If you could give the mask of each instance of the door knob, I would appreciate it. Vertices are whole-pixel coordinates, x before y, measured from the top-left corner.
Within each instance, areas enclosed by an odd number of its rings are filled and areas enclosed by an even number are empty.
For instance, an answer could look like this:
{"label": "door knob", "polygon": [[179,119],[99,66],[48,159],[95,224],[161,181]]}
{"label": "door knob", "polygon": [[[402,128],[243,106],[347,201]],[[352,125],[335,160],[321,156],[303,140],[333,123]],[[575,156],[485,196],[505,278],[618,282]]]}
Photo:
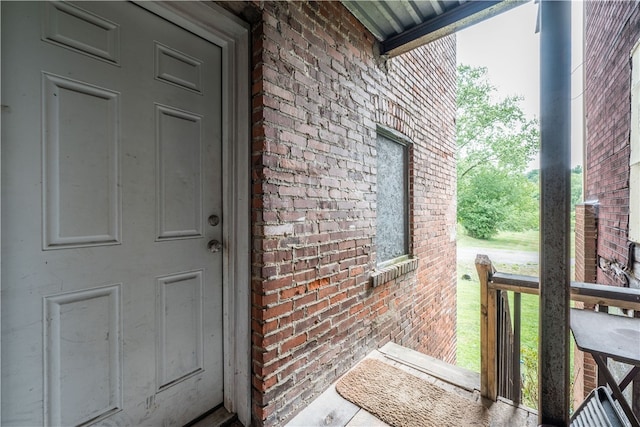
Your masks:
{"label": "door knob", "polygon": [[215,240],[210,240],[207,245],[208,250],[213,253],[219,252],[222,248],[222,243],[217,240],[213,239]]}
{"label": "door knob", "polygon": [[220,222],[220,218],[216,215],[210,215],[208,218],[208,223],[212,226],[217,226]]}

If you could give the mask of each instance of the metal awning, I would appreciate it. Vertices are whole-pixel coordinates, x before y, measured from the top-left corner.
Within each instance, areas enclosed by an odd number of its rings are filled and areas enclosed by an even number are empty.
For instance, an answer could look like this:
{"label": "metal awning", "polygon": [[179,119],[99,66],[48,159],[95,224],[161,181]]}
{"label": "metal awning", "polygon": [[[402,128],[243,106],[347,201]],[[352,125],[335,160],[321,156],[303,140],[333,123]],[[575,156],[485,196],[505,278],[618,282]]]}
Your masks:
{"label": "metal awning", "polygon": [[474,24],[497,14],[526,2],[526,0],[493,0],[489,1],[481,0],[341,0],[344,5],[381,43],[382,49],[381,53],[395,56]]}

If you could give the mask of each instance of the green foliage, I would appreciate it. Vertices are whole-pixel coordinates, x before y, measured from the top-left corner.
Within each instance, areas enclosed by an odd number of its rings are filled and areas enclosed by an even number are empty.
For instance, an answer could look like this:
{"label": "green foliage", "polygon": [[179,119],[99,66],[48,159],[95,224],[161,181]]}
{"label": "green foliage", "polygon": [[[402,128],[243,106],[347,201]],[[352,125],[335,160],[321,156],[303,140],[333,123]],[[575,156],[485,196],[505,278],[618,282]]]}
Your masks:
{"label": "green foliage", "polygon": [[516,175],[509,178],[510,187],[508,196],[509,204],[506,217],[497,227],[502,231],[510,231],[519,232],[529,230],[539,229],[539,190],[537,186],[529,181],[522,175]]}
{"label": "green foliage", "polygon": [[[574,208],[576,204],[580,203],[582,200],[582,173],[583,175],[582,166],[578,165],[571,169],[571,207]],[[539,185],[539,180],[540,170],[538,169],[529,171],[526,175],[527,179],[533,183],[537,186]]]}
{"label": "green foliage", "polygon": [[462,65],[458,67],[457,81],[458,85],[456,125],[458,176],[463,177],[475,169],[488,164],[499,169],[514,172],[523,172],[530,161],[537,152],[539,143],[539,126],[537,120],[529,120],[519,106],[522,96],[510,96],[501,100],[496,100],[496,88],[489,83],[487,76],[487,69],[483,67],[478,68]]}
{"label": "green foliage", "polygon": [[538,359],[537,350],[527,346],[523,346],[521,349],[522,367],[522,400],[524,405],[531,408],[536,409],[538,408]]}
{"label": "green foliage", "polygon": [[580,164],[571,170],[571,210],[573,222],[575,222],[575,205],[582,202],[582,186],[583,180],[582,169]]}
{"label": "green foliage", "polygon": [[[578,165],[571,169],[570,180],[571,193],[570,204],[570,217],[572,228],[575,224],[575,206],[582,202],[582,192],[583,174],[581,165]],[[528,172],[526,176],[529,181],[537,188],[539,187],[539,179],[540,171],[536,169]]]}
{"label": "green foliage", "polygon": [[528,172],[527,172],[526,176],[528,180],[538,186],[539,182],[540,169],[535,169]]}
{"label": "green foliage", "polygon": [[537,192],[536,187],[522,175],[513,175],[493,168],[483,167],[458,184],[458,220],[471,237],[479,239],[488,239],[496,235],[499,230],[522,231],[536,228],[538,222],[537,203],[534,197]]}
{"label": "green foliage", "polygon": [[472,238],[489,239],[500,230],[520,231],[537,228],[538,222],[537,188],[523,174],[526,167],[538,150],[539,130],[537,121],[528,119],[519,107],[522,97],[513,96],[500,100],[495,100],[495,88],[487,80],[487,69],[459,66],[458,71],[458,88],[456,125],[457,131],[458,209],[458,220]]}

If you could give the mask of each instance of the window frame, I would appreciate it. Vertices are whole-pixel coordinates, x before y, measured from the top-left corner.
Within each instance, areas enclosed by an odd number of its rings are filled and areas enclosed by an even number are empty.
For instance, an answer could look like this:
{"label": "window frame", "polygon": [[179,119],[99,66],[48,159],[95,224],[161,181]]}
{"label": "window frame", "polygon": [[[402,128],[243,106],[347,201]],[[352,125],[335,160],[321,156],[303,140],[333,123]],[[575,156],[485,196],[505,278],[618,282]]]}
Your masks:
{"label": "window frame", "polygon": [[[381,136],[386,139],[401,146],[403,150],[403,172],[405,203],[404,226],[404,254],[379,262],[377,246],[378,233],[378,218],[377,214],[378,206],[378,196],[379,192],[378,179],[379,175],[376,172],[376,268],[381,269],[413,259],[413,236],[411,230],[411,226],[413,214],[413,207],[411,190],[412,168],[411,170],[413,142],[404,135],[397,131],[378,124],[376,128],[376,153],[377,151],[378,137]],[[376,155],[376,169],[378,166],[378,155]]]}

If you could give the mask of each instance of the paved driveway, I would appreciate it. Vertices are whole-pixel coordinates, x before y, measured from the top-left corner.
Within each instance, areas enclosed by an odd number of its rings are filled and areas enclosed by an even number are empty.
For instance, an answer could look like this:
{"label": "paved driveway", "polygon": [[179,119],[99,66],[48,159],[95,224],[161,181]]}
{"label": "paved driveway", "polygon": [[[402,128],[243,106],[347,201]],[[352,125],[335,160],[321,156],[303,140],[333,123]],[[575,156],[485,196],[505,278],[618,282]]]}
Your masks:
{"label": "paved driveway", "polygon": [[477,254],[481,254],[488,255],[492,262],[496,263],[519,264],[523,264],[532,263],[537,264],[539,261],[539,257],[537,252],[518,251],[476,247],[458,247],[457,256],[459,262],[474,262]]}

